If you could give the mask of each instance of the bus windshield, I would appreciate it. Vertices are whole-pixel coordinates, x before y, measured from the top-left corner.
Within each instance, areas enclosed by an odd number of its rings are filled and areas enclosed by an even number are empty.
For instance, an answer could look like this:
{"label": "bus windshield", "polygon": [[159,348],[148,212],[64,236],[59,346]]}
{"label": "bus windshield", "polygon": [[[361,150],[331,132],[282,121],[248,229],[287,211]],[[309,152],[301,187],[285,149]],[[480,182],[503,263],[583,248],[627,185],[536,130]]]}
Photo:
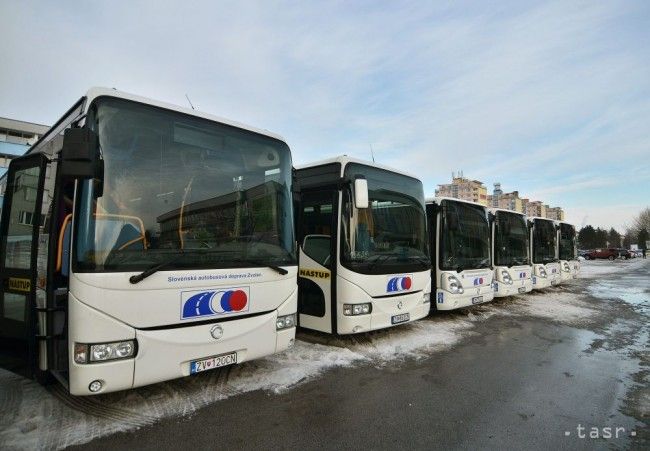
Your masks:
{"label": "bus windshield", "polygon": [[496,211],[495,246],[495,265],[500,266],[504,266],[525,265],[529,264],[529,245],[528,230],[525,218],[519,214],[502,211]]}
{"label": "bus windshield", "polygon": [[533,244],[533,259],[534,263],[542,263],[544,264],[557,261],[556,250],[557,236],[555,226],[551,220],[535,219],[534,221]]}
{"label": "bus windshield", "polygon": [[358,175],[364,176],[368,182],[369,198],[369,208],[355,209],[352,190],[344,190],[341,220],[341,263],[353,271],[369,274],[378,274],[424,270],[430,268],[426,227],[426,218],[422,183],[416,179],[382,169],[355,163],[346,165],[345,178],[352,181]]}
{"label": "bus windshield", "polygon": [[447,200],[442,200],[442,210],[440,244],[440,265],[442,270],[455,270],[459,271],[470,269],[486,268],[490,266],[489,225],[485,209],[481,206]]}
{"label": "bus windshield", "polygon": [[576,253],[576,245],[575,228],[569,224],[561,223],[560,228],[559,255],[560,260],[574,260],[577,258]]}
{"label": "bus windshield", "polygon": [[80,184],[77,196],[74,254],[75,270],[85,272],[116,271],[140,271],[164,262],[166,269],[217,268],[295,264],[295,256],[290,188],[291,174],[291,159],[288,146],[279,140],[227,125],[180,113],[115,98],[98,98],[90,108],[87,125],[98,133],[104,167],[102,182],[88,181]]}

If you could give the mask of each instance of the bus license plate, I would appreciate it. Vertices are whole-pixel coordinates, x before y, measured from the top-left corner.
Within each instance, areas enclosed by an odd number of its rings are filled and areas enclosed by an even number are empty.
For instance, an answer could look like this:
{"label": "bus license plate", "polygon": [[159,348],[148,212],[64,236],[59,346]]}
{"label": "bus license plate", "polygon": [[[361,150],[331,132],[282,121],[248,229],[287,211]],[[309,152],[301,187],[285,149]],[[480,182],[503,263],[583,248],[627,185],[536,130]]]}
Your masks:
{"label": "bus license plate", "polygon": [[519,293],[524,293],[526,292],[526,288],[524,287],[519,287],[518,290]]}
{"label": "bus license plate", "polygon": [[410,317],[410,313],[403,313],[405,314],[401,314],[392,316],[391,320],[392,324],[397,324],[409,321]]}
{"label": "bus license plate", "polygon": [[194,374],[196,373],[214,369],[220,367],[231,365],[237,363],[237,352],[233,352],[227,354],[211,357],[190,362],[190,374]]}
{"label": "bus license plate", "polygon": [[479,296],[477,297],[473,297],[472,300],[472,304],[478,304],[483,302],[483,296]]}

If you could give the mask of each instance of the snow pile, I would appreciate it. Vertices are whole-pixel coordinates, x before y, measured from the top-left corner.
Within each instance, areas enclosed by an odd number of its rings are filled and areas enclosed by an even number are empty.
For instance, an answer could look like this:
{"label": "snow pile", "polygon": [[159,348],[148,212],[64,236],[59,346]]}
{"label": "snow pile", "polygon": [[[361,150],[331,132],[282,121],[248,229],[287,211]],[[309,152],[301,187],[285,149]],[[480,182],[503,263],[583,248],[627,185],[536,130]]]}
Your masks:
{"label": "snow pile", "polygon": [[553,320],[557,322],[568,324],[578,324],[591,318],[600,312],[588,303],[582,300],[582,296],[576,295],[575,293],[559,291],[549,291],[541,295],[528,295],[521,298],[512,306],[513,312]]}
{"label": "snow pile", "polygon": [[634,258],[636,259],[622,260],[618,259],[613,261],[605,260],[587,260],[580,263],[581,266],[578,278],[594,278],[615,273],[619,273],[622,271],[628,271],[637,269],[649,263],[650,259]]}

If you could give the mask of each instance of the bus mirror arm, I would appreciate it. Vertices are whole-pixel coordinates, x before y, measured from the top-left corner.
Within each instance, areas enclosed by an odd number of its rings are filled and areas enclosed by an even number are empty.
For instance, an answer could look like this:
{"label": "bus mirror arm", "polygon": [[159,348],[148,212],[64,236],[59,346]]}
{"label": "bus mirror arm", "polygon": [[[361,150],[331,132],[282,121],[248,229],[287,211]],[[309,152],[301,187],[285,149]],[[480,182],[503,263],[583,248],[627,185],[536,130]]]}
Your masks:
{"label": "bus mirror arm", "polygon": [[60,154],[58,171],[61,177],[74,180],[95,179],[103,180],[103,161],[101,160],[97,134],[93,131],[87,128],[67,128],[64,133],[63,145]]}

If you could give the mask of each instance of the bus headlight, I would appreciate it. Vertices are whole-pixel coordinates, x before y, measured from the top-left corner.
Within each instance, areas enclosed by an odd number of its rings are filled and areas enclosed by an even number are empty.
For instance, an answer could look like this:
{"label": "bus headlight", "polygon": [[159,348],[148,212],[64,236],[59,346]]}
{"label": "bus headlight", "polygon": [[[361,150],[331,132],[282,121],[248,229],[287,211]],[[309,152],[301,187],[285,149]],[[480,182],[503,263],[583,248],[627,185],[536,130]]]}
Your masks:
{"label": "bus headlight", "polygon": [[454,275],[450,275],[449,277],[448,275],[449,289],[450,291],[455,294],[461,294],[465,291],[464,290],[460,282]]}
{"label": "bus headlight", "polygon": [[131,358],[135,356],[136,350],[136,344],[135,340],[127,340],[118,342],[90,344],[75,343],[74,350],[74,362],[81,364],[92,363]]}
{"label": "bus headlight", "polygon": [[288,315],[283,316],[279,316],[276,321],[276,330],[281,330],[293,327],[297,326],[296,325],[296,313]]}
{"label": "bus headlight", "polygon": [[570,267],[568,263],[569,262],[564,262],[563,268],[565,272],[570,272]]}
{"label": "bus headlight", "polygon": [[359,304],[343,304],[343,314],[346,316],[354,316],[367,314],[371,313],[372,309],[371,303],[363,303]]}
{"label": "bus headlight", "polygon": [[431,292],[428,293],[424,293],[423,298],[423,303],[430,303]]}
{"label": "bus headlight", "polygon": [[540,267],[539,270],[539,277],[546,278],[547,276],[547,275],[546,271],[544,267]]}
{"label": "bus headlight", "polygon": [[502,270],[501,273],[502,278],[504,283],[508,284],[512,284],[513,282],[513,281],[510,275],[506,270]]}

